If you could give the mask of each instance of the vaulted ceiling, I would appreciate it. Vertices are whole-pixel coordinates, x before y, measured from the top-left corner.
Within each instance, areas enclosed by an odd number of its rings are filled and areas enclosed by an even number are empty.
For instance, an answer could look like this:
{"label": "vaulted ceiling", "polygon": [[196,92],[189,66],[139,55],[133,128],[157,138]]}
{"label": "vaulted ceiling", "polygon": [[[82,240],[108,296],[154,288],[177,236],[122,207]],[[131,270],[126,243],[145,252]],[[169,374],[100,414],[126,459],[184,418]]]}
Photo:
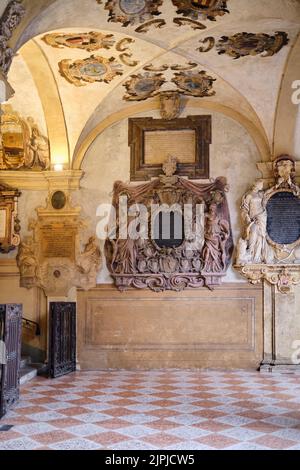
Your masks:
{"label": "vaulted ceiling", "polygon": [[[174,78],[181,71],[188,75],[203,71],[214,80],[208,96],[196,97],[189,93],[185,93],[184,99],[194,106],[217,110],[237,120],[256,136],[264,159],[276,152],[276,136],[280,136],[282,118],[277,115],[285,114],[283,122],[292,122],[295,126],[297,111],[289,100],[283,101],[282,96],[291,86],[291,81],[300,78],[300,47],[299,43],[300,19],[300,0],[204,0],[196,2],[181,0],[102,0],[23,0],[27,12],[11,41],[18,54],[14,59],[8,77],[10,83],[16,91],[11,103],[20,111],[25,109],[36,118],[47,131],[55,152],[68,154],[69,160],[76,160],[76,155],[84,146],[85,141],[90,142],[97,126],[111,115],[119,113],[124,116],[138,112],[146,107],[157,106],[158,97],[152,96],[145,100],[124,99],[126,92],[125,84],[135,75],[144,77],[162,74],[164,81],[159,91],[177,88]],[[96,38],[104,37],[104,46],[93,51],[78,47],[81,34],[93,32]],[[54,33],[78,37],[66,43],[55,44]],[[222,36],[231,37],[242,32],[255,33],[255,37],[238,36],[231,44],[228,39],[222,40]],[[92,55],[100,57],[104,64],[89,64]],[[141,81],[139,91],[145,91],[145,83]],[[100,72],[101,81],[92,81]],[[85,73],[92,82],[81,78]],[[45,39],[45,34],[52,34],[49,40]],[[257,50],[257,39],[262,49]],[[108,78],[107,71],[112,72]]]}

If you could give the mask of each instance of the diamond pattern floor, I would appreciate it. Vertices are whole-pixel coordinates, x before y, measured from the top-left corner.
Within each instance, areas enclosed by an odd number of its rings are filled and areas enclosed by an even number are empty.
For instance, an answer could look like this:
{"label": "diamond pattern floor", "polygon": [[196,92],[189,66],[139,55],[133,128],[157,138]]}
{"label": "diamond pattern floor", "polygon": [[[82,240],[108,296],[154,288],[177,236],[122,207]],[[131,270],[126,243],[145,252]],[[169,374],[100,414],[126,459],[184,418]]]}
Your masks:
{"label": "diamond pattern floor", "polygon": [[300,450],[300,376],[291,374],[262,374],[258,372],[238,371],[172,371],[113,371],[79,372],[54,380],[39,377],[22,387],[20,403],[1,420],[1,426],[14,425],[7,431],[0,431],[0,450],[10,449],[15,450],[54,449],[71,450],[75,449],[148,450],[245,449]]}

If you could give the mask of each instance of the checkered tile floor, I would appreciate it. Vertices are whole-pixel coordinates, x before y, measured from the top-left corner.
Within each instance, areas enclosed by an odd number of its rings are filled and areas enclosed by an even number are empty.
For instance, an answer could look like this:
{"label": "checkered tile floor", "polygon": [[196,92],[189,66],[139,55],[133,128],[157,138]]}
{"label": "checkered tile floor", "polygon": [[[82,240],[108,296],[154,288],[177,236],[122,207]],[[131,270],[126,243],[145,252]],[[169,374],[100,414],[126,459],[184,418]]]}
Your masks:
{"label": "checkered tile floor", "polygon": [[232,372],[216,371],[115,371],[79,372],[54,380],[39,378],[22,387],[20,404],[1,421],[0,426],[14,425],[9,431],[0,432],[0,449],[61,449],[65,450],[82,449],[106,449],[117,450],[138,449],[151,450],[170,449],[175,450],[214,449],[300,449],[300,376],[289,374],[261,374],[257,372],[236,371]]}

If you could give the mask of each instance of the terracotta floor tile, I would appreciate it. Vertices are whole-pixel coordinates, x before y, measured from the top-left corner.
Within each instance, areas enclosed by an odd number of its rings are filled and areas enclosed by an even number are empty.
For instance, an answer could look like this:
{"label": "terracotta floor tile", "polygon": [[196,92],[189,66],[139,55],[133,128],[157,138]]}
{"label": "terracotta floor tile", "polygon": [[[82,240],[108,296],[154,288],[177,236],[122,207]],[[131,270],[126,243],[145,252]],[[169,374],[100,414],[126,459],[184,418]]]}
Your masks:
{"label": "terracotta floor tile", "polygon": [[148,422],[146,426],[152,429],[154,429],[158,431],[169,431],[167,430],[173,429],[179,426],[179,424],[175,422],[168,421],[167,419],[159,419],[159,420],[149,423]]}
{"label": "terracotta floor tile", "polygon": [[126,398],[122,398],[120,399],[114,400],[110,402],[110,405],[118,407],[128,406],[137,404],[137,401]]}
{"label": "terracotta floor tile", "polygon": [[133,413],[133,411],[131,410],[125,409],[127,408],[115,407],[117,408],[113,408],[106,410],[105,409],[105,414],[108,415],[115,417],[117,417],[129,415]]}
{"label": "terracotta floor tile", "polygon": [[101,403],[97,400],[93,400],[95,399],[84,397],[86,398],[77,399],[70,401],[70,404],[75,405],[73,406],[80,405],[78,406],[83,405],[94,404]]}
{"label": "terracotta floor tile", "polygon": [[161,433],[143,437],[143,442],[149,443],[158,448],[170,446],[174,445],[180,442],[180,441],[181,440],[174,436],[170,435],[165,432],[161,432]]}
{"label": "terracotta floor tile", "polygon": [[40,405],[53,403],[57,403],[58,401],[56,399],[49,397],[45,397],[41,398],[31,399],[30,402],[36,405]]}
{"label": "terracotta floor tile", "polygon": [[161,418],[165,417],[166,418],[171,417],[177,414],[172,410],[164,408],[160,408],[162,409],[156,409],[145,413],[151,416],[161,417]]}
{"label": "terracotta floor tile", "polygon": [[[13,430],[2,432],[0,432],[0,445],[2,441],[3,442],[10,440],[17,439],[23,436],[21,435],[23,434],[16,432],[12,429]],[[0,425],[2,425],[2,422],[0,422]]]}
{"label": "terracotta floor tile", "polygon": [[237,392],[229,395],[232,398],[236,398],[238,400],[243,400],[252,399],[256,397],[250,393]]}
{"label": "terracotta floor tile", "polygon": [[59,428],[65,428],[73,426],[76,426],[81,424],[81,421],[78,420],[73,418],[67,418],[63,419],[51,420],[51,425],[56,427]]}
{"label": "terracotta floor tile", "polygon": [[153,396],[159,398],[164,399],[175,398],[179,396],[178,393],[172,392],[160,392],[158,393],[154,393]]}
{"label": "terracotta floor tile", "polygon": [[239,413],[240,416],[242,416],[253,419],[260,420],[265,419],[272,416],[270,413],[266,413],[254,410],[247,410],[249,411],[244,411]]}
{"label": "terracotta floor tile", "polygon": [[109,432],[105,433],[102,433],[90,436],[88,436],[88,439],[92,441],[100,444],[104,446],[112,445],[122,441],[124,441],[128,440],[128,436],[115,432]]}
{"label": "terracotta floor tile", "polygon": [[128,426],[130,426],[130,423],[127,421],[121,419],[115,418],[107,420],[106,420],[99,422],[92,423],[94,424],[102,427],[108,429],[119,429]]}
{"label": "terracotta floor tile", "polygon": [[268,436],[263,436],[254,440],[254,441],[260,445],[266,446],[274,450],[287,449],[296,445],[296,442],[287,439],[283,439],[276,436],[270,435],[266,435]]}
{"label": "terracotta floor tile", "polygon": [[33,436],[35,440],[45,445],[68,440],[74,438],[74,435],[68,432],[67,432],[60,430],[56,430],[56,431],[39,434],[36,434]]}
{"label": "terracotta floor tile", "polygon": [[29,407],[21,408],[18,409],[18,414],[25,415],[29,415],[33,414],[47,411],[46,407],[36,406]]}
{"label": "terracotta floor tile", "polygon": [[279,427],[281,426],[277,426],[273,424],[261,421],[254,421],[243,426],[243,427],[248,428],[252,430],[264,433],[273,433],[283,428]]}
{"label": "terracotta floor tile", "polygon": [[233,428],[232,426],[211,420],[206,420],[208,421],[202,421],[193,425],[201,429],[209,431],[216,433],[221,432],[227,429]]}
{"label": "terracotta floor tile", "polygon": [[251,410],[256,408],[260,406],[262,406],[262,404],[257,402],[246,400],[238,400],[238,401],[234,403],[234,405],[239,407],[251,409]]}
{"label": "terracotta floor tile", "polygon": [[156,400],[153,404],[153,405],[158,407],[167,408],[171,406],[176,406],[182,404],[178,401],[172,400],[168,400],[164,399],[166,400]]}
{"label": "terracotta floor tile", "polygon": [[202,409],[193,413],[194,416],[197,416],[209,419],[213,419],[219,417],[227,415],[223,412],[217,410],[211,409],[213,408],[209,408],[207,409]]}
{"label": "terracotta floor tile", "polygon": [[239,441],[238,440],[227,437],[221,434],[216,433],[202,438],[197,439],[198,443],[204,444],[216,449],[224,449],[239,443]]}
{"label": "terracotta floor tile", "polygon": [[219,406],[222,404],[219,402],[208,400],[200,400],[202,401],[193,402],[193,406],[198,406],[202,408],[213,408],[217,406]]}
{"label": "terracotta floor tile", "polygon": [[73,407],[60,410],[59,409],[59,413],[60,413],[67,416],[75,416],[75,417],[81,414],[84,414],[90,412],[90,410],[86,408],[82,407],[77,407],[75,406]]}

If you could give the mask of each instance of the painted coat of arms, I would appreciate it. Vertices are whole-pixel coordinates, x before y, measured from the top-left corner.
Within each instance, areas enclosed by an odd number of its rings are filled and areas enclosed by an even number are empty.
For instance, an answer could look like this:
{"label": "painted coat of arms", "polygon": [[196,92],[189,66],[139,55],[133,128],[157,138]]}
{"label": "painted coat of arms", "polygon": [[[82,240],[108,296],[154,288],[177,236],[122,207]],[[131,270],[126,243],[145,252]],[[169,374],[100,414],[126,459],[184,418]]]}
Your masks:
{"label": "painted coat of arms", "polygon": [[216,21],[216,17],[225,15],[226,13],[230,13],[227,7],[227,0],[172,0],[173,4],[177,7],[177,14],[183,14],[183,16],[188,17],[194,20],[199,20],[197,19],[205,20]]}
{"label": "painted coat of arms", "polygon": [[68,59],[59,62],[59,71],[64,78],[76,86],[85,86],[86,83],[102,82],[109,83],[117,76],[123,74],[123,69],[121,64],[117,63],[115,57],[107,58],[96,56],[92,56],[85,59],[72,61]]}
{"label": "painted coat of arms", "polygon": [[289,41],[287,33],[283,32],[277,32],[273,35],[263,34],[265,33],[258,34],[243,32],[229,37],[225,36],[221,37],[216,46],[216,48],[219,54],[226,54],[235,59],[249,55],[253,56],[261,54],[263,57],[272,56],[281,50]]}
{"label": "painted coat of arms", "polygon": [[101,49],[109,49],[113,46],[115,42],[114,38],[112,34],[104,34],[100,32],[93,31],[86,33],[71,33],[67,34],[57,33],[53,33],[47,34],[42,38],[45,43],[53,47],[58,48],[68,47],[71,48],[83,49],[90,52]]}
{"label": "painted coat of arms", "polygon": [[213,89],[213,82],[217,80],[211,77],[212,76],[207,75],[205,71],[190,71],[184,72],[176,73],[172,81],[177,85],[180,92],[185,95],[197,97],[205,97],[214,96],[216,92]]}
{"label": "painted coat of arms", "polygon": [[163,4],[163,0],[108,0],[105,5],[105,9],[109,11],[109,21],[116,22],[120,22],[125,27],[129,25],[132,25],[150,20],[155,16],[160,15],[159,7]]}
{"label": "painted coat of arms", "polygon": [[159,92],[160,87],[166,82],[165,76],[161,73],[154,74],[149,72],[142,74],[131,75],[130,79],[126,81],[124,85],[126,88],[127,93],[124,97],[124,100],[131,101],[140,101],[156,96]]}

